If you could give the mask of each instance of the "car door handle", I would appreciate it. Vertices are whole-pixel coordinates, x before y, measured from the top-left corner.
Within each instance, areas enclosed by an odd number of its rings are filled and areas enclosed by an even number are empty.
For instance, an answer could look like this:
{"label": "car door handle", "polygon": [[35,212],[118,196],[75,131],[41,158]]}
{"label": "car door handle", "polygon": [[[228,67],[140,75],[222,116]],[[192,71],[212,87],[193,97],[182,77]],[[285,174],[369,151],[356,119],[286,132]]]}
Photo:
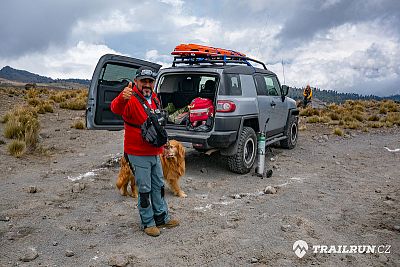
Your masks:
{"label": "car door handle", "polygon": [[276,104],[273,100],[270,104],[272,106],[276,106]]}

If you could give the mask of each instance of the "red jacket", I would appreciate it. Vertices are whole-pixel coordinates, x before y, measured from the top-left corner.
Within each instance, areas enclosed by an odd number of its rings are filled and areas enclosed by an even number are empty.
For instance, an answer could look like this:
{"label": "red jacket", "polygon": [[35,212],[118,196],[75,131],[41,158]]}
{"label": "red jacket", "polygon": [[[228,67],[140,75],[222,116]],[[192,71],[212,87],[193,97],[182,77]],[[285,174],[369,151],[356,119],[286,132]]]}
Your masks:
{"label": "red jacket", "polygon": [[[129,100],[125,100],[121,92],[111,103],[111,111],[116,114],[122,115],[123,119],[129,123],[137,125],[142,125],[148,116],[143,107],[137,98],[133,94]],[[150,156],[162,154],[163,148],[159,148],[154,146],[143,140],[141,133],[141,129],[128,125],[126,122],[124,125],[125,130],[124,141],[124,151],[125,153],[137,156]],[[136,93],[140,97],[147,103],[147,101],[144,97],[138,90],[136,86],[133,86],[133,93]],[[152,99],[151,109],[156,109],[157,107]],[[153,91],[152,98],[156,98],[156,94]]]}

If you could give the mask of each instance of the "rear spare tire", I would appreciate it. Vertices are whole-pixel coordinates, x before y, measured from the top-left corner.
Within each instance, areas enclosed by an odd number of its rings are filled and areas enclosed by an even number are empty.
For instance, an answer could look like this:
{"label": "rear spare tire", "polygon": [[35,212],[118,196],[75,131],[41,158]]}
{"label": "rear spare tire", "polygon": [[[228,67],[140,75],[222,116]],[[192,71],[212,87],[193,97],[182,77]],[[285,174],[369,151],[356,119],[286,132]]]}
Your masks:
{"label": "rear spare tire", "polygon": [[248,173],[251,169],[255,161],[256,157],[257,148],[256,135],[253,129],[249,127],[243,127],[241,132],[237,141],[238,142],[237,153],[234,155],[228,157],[228,166],[229,170],[235,173],[242,174]]}

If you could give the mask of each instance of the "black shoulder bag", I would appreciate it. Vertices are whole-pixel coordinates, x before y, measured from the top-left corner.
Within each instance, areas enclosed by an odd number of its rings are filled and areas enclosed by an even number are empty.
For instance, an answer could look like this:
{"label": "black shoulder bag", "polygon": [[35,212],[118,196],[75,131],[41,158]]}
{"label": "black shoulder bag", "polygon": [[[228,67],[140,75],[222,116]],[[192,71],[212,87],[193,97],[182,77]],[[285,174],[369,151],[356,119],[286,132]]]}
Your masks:
{"label": "black shoulder bag", "polygon": [[153,99],[156,103],[160,119],[157,114],[153,114],[150,109],[142,98],[136,94],[133,95],[139,100],[148,116],[144,123],[140,126],[126,122],[127,124],[137,128],[141,128],[141,134],[143,139],[152,145],[158,147],[160,147],[166,144],[168,140],[168,136],[166,131],[160,123],[161,122],[165,121],[165,119],[160,112],[160,105],[158,101],[154,98]]}

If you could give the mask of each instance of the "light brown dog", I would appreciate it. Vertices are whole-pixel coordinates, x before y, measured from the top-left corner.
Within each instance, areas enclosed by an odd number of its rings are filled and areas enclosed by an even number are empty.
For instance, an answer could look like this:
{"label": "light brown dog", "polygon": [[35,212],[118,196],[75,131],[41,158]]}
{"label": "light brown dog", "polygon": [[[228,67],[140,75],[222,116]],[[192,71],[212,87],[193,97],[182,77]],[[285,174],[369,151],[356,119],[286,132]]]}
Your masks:
{"label": "light brown dog", "polygon": [[[171,190],[176,196],[183,197],[187,196],[184,191],[181,190],[179,183],[180,178],[185,174],[185,150],[182,144],[175,140],[170,140],[164,147],[164,151],[160,158],[162,166],[164,178],[169,186]],[[137,190],[135,186],[135,180],[128,163],[123,156],[120,161],[120,165],[121,167],[116,184],[117,188],[120,190],[121,195],[129,195],[136,198],[138,195]],[[129,193],[127,189],[129,182],[130,182],[131,193]]]}

